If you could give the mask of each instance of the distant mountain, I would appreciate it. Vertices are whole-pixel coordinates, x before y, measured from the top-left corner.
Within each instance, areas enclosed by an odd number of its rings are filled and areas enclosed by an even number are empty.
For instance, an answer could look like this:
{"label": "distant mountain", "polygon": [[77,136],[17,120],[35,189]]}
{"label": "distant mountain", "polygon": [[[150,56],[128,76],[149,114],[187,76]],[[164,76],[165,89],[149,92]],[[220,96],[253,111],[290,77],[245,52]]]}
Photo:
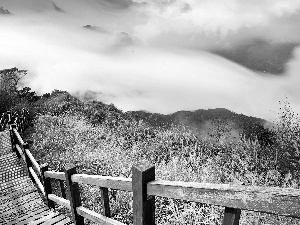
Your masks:
{"label": "distant mountain", "polygon": [[169,128],[173,125],[183,125],[194,132],[198,136],[205,136],[212,132],[213,129],[227,129],[227,132],[231,132],[232,135],[236,137],[242,134],[249,138],[253,138],[257,136],[265,136],[268,131],[264,126],[266,124],[270,122],[262,119],[235,113],[223,108],[217,108],[215,109],[206,109],[208,110],[201,109],[193,111],[180,111],[167,115],[160,114],[156,113],[151,113],[143,111],[135,111],[127,112],[127,114],[136,118],[137,119],[141,119],[153,126],[158,126],[162,127]]}
{"label": "distant mountain", "polygon": [[81,101],[77,98],[64,91],[54,90],[51,94],[49,93],[39,97],[37,101],[34,104],[42,110],[45,108],[55,114],[59,114],[70,109],[75,112],[76,111],[86,114],[91,119],[92,123],[97,124],[107,121],[112,121],[116,123],[129,119],[142,120],[152,127],[159,127],[163,129],[169,129],[175,126],[180,129],[183,128],[190,131],[200,138],[205,137],[209,137],[231,141],[238,140],[241,134],[247,138],[256,139],[262,144],[272,144],[272,131],[264,126],[272,123],[262,119],[248,116],[242,114],[238,114],[224,108],[208,109],[207,110],[201,109],[193,111],[180,111],[167,115],[142,111],[135,111],[123,112],[110,103],[110,105],[97,101]]}
{"label": "distant mountain", "polygon": [[0,14],[11,14],[8,10],[3,8],[3,7],[0,6]]}

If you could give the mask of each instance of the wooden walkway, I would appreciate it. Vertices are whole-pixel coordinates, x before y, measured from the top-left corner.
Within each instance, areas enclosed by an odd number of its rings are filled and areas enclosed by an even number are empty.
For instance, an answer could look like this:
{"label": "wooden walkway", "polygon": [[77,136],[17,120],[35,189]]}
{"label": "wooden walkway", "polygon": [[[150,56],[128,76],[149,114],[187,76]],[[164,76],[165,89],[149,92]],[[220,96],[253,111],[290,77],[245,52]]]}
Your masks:
{"label": "wooden walkway", "polygon": [[52,225],[50,224],[62,225],[73,224],[69,218],[54,211],[49,209],[45,203],[41,194],[37,190],[37,189],[29,177],[26,167],[20,159],[12,151],[10,139],[8,130],[0,133],[0,225],[4,224],[8,225],[15,224],[21,225],[24,224],[29,224],[33,225],[35,224]]}

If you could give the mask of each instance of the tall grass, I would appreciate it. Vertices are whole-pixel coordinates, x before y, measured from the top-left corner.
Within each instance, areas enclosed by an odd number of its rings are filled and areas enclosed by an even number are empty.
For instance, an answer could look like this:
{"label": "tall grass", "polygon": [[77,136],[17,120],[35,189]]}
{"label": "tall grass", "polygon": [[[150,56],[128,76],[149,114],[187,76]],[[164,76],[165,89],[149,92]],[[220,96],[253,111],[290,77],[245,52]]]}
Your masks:
{"label": "tall grass", "polygon": [[[289,187],[298,188],[299,180],[299,170],[284,152],[288,150],[289,154],[297,154],[299,143],[299,124],[294,129],[290,123],[279,121],[288,125],[282,127],[278,126],[274,145],[261,146],[258,141],[246,139],[242,137],[236,142],[213,141],[209,139],[200,139],[188,130],[181,127],[174,127],[170,129],[154,128],[141,121],[120,117],[116,118],[115,112],[110,116],[104,114],[97,119],[89,114],[83,113],[75,113],[71,111],[67,113],[39,115],[35,122],[35,130],[32,136],[34,143],[32,147],[33,154],[42,163],[47,162],[52,170],[58,170],[62,168],[68,163],[75,163],[80,173],[127,177],[131,177],[131,166],[142,161],[156,165],[156,177],[159,179],[185,181],[217,183],[230,183],[250,185]],[[221,207],[156,197],[156,224],[221,224],[224,209]],[[132,194],[127,192],[110,190],[110,201],[113,218],[128,224],[132,224]],[[240,224],[300,224],[298,220],[247,211],[243,211]],[[88,185],[81,185],[82,199],[85,206],[97,212],[101,212],[100,188]],[[284,162],[288,168],[282,166]]]}

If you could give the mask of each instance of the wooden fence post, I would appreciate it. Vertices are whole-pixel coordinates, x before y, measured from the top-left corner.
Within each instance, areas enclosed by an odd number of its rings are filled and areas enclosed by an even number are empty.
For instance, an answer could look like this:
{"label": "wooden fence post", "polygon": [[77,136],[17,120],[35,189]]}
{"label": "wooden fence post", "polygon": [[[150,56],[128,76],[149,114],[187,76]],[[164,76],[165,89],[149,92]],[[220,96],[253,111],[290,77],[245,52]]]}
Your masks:
{"label": "wooden fence post", "polygon": [[70,203],[73,221],[75,225],[84,225],[84,217],[83,217],[77,213],[76,208],[80,206],[81,206],[81,199],[80,194],[79,187],[78,183],[72,181],[71,178],[72,175],[77,173],[75,165],[71,164],[68,164],[64,170],[65,174],[67,187],[68,195]]}
{"label": "wooden fence post", "polygon": [[[65,199],[67,198],[66,195],[66,190],[64,185],[64,181],[63,180],[59,180],[59,184],[62,197]],[[64,172],[64,170],[63,169],[59,169],[59,172]]]}
{"label": "wooden fence post", "polygon": [[11,124],[10,127],[10,135],[12,148],[13,153],[15,150],[16,139],[14,134],[13,129],[16,129],[16,124]]}
{"label": "wooden fence post", "polygon": [[101,200],[103,211],[103,215],[107,217],[111,217],[109,202],[108,188],[102,187],[100,187],[101,195]]}
{"label": "wooden fence post", "polygon": [[155,166],[149,166],[145,164],[140,164],[132,167],[132,179],[133,201],[133,225],[155,225],[155,196],[147,196],[147,183],[155,180]]}
{"label": "wooden fence post", "polygon": [[48,171],[48,164],[44,163],[46,164],[42,164],[40,167],[42,180],[45,192],[47,204],[49,208],[55,209],[55,205],[53,201],[51,201],[48,197],[49,194],[52,194],[51,180],[49,179],[51,178],[45,177],[44,173],[47,171]]}
{"label": "wooden fence post", "polygon": [[4,130],[5,118],[5,113],[2,113],[2,115],[0,121],[0,131]]}
{"label": "wooden fence post", "polygon": [[7,119],[8,123],[11,123],[11,112],[9,111],[7,111]]}
{"label": "wooden fence post", "polygon": [[222,225],[239,225],[239,221],[241,212],[241,209],[237,209],[233,208],[225,207],[224,217]]}

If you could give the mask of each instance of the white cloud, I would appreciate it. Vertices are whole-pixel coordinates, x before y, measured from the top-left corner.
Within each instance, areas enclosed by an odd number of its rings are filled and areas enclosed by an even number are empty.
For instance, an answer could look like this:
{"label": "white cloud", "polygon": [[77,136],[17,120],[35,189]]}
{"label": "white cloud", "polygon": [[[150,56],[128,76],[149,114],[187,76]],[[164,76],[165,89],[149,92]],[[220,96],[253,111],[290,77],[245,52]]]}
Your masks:
{"label": "white cloud", "polygon": [[[57,89],[73,92],[90,90],[103,93],[98,99],[113,103],[126,110],[144,109],[156,112],[169,113],[177,110],[224,107],[240,113],[267,118],[272,116],[271,109],[276,109],[278,101],[288,95],[299,109],[299,89],[296,84],[299,83],[299,48],[295,53],[295,59],[289,64],[286,76],[279,77],[261,76],[229,61],[203,51],[211,46],[233,44],[240,39],[244,39],[250,31],[244,32],[245,27],[251,27],[261,35],[266,35],[261,27],[266,26],[266,31],[277,30],[272,18],[279,20],[282,27],[289,21],[286,16],[295,12],[300,3],[296,1],[281,5],[280,1],[246,1],[187,1],[192,9],[182,13],[182,6],[179,1],[159,7],[155,5],[121,9],[109,8],[104,9],[102,5],[93,0],[79,1],[54,2],[67,13],[59,13],[53,10],[53,5],[44,0],[34,5],[35,0],[10,1],[6,0],[3,5],[16,15],[9,17],[0,17],[0,50],[0,69],[16,66],[20,68],[29,70],[28,84],[41,93]],[[104,33],[83,28],[87,23],[108,30]],[[25,7],[30,13],[21,10],[15,2],[23,5],[28,1],[31,3]],[[134,41],[121,42],[124,35]],[[293,35],[288,32],[283,37],[288,38]],[[31,7],[37,7],[32,12]]]}

